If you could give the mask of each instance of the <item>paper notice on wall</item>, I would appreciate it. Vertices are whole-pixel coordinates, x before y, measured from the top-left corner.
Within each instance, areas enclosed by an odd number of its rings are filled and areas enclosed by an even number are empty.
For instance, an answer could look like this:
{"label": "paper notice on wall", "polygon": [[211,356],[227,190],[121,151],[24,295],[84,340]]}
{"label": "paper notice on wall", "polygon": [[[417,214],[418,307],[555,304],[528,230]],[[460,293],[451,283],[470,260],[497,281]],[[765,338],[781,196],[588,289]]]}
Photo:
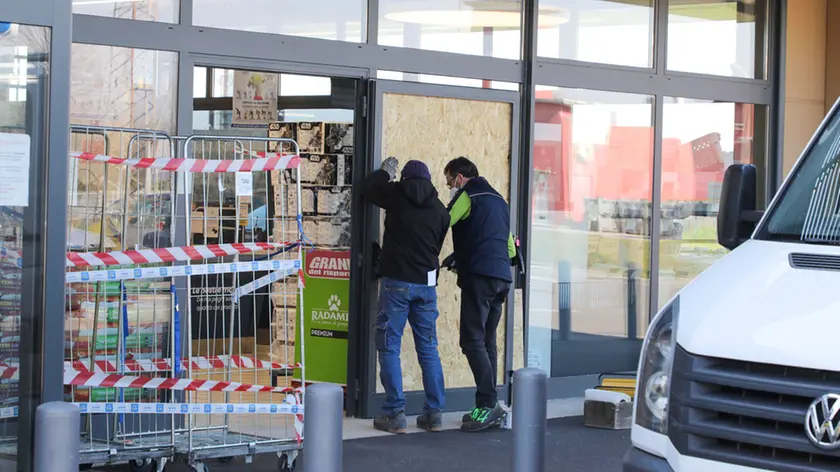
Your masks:
{"label": "paper notice on wall", "polygon": [[232,127],[242,127],[265,128],[268,124],[277,120],[278,116],[277,98],[278,94],[278,75],[260,72],[234,71],[233,117]]}
{"label": "paper notice on wall", "polygon": [[28,206],[30,159],[30,136],[23,134],[0,133],[0,205],[23,207]]}
{"label": "paper notice on wall", "polygon": [[236,172],[235,174],[236,178],[235,182],[236,182],[235,188],[236,192],[236,196],[241,197],[248,197],[252,196],[253,190],[253,174],[250,172]]}

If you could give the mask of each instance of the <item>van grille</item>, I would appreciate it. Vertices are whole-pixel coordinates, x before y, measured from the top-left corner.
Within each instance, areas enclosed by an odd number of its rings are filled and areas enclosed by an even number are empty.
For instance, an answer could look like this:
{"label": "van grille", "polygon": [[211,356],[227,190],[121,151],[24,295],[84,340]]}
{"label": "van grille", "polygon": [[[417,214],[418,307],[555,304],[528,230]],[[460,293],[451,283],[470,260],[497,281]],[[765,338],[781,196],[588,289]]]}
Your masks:
{"label": "van grille", "polygon": [[677,449],[683,454],[717,461],[782,472],[813,472],[829,470],[840,470],[840,451],[825,451],[812,446],[805,434],[805,419],[807,410],[813,400],[827,393],[840,393],[840,373],[704,357],[692,355],[678,346],[675,354],[669,413],[669,437]]}
{"label": "van grille", "polygon": [[840,271],[840,256],[814,254],[796,253],[790,253],[790,265],[795,268],[804,269],[815,269]]}

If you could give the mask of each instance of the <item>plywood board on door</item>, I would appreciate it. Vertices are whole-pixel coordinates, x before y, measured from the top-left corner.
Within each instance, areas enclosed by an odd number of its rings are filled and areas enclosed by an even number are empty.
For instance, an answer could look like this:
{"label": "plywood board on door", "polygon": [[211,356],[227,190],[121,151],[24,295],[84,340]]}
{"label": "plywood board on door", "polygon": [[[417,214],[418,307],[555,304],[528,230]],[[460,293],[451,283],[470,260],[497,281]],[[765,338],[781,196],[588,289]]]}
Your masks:
{"label": "plywood board on door", "polygon": [[[411,159],[424,161],[429,168],[435,185],[444,204],[449,203],[449,192],[443,172],[445,165],[455,157],[466,156],[476,164],[481,175],[507,199],[509,199],[512,110],[510,103],[384,93],[382,124],[382,157],[393,156],[398,158],[401,166]],[[447,388],[470,387],[474,385],[472,374],[459,346],[460,312],[460,290],[452,273],[445,271],[441,274],[437,291],[440,315],[438,321],[438,343]],[[422,374],[416,358],[413,338],[408,326],[403,337],[401,356],[403,371],[403,384],[405,392],[422,390]],[[499,384],[503,384],[504,334],[504,318],[497,334],[499,353]],[[445,243],[441,258],[453,252],[450,234]],[[377,375],[377,392],[384,392]]]}

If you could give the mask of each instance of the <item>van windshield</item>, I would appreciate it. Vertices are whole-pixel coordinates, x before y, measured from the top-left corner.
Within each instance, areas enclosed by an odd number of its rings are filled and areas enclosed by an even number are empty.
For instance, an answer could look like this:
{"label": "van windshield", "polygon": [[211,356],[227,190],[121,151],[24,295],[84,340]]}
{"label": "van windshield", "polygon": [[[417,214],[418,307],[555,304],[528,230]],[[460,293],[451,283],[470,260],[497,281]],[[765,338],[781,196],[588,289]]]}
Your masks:
{"label": "van windshield", "polygon": [[840,120],[838,113],[834,113],[824,125],[817,139],[805,154],[770,213],[763,228],[757,233],[759,239],[802,242],[814,244],[840,244]]}

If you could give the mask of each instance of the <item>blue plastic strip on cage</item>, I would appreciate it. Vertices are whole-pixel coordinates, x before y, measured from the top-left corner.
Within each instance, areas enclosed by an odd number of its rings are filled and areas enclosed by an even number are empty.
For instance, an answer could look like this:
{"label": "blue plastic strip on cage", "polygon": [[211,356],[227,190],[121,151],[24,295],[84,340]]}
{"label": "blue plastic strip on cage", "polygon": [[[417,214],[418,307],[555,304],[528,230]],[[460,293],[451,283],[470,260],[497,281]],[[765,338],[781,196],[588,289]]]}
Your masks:
{"label": "blue plastic strip on cage", "polygon": [[303,215],[299,213],[296,218],[299,232],[300,233],[301,241],[304,245],[308,245],[309,247],[314,249],[315,245],[308,237],[304,232],[302,222]]}
{"label": "blue plastic strip on cage", "polygon": [[[129,334],[127,293],[125,283],[121,281],[120,286],[122,302],[122,311],[121,316],[123,320],[123,327],[121,348],[118,356],[119,366],[118,371],[122,374],[126,356],[126,345]],[[119,388],[119,398],[120,402],[124,402],[124,388]],[[122,425],[124,422],[124,415],[120,414],[119,421]]]}
{"label": "blue plastic strip on cage", "polygon": [[[180,330],[180,314],[177,293],[177,291],[174,283],[171,283],[170,289],[174,299],[174,352],[175,350],[174,359],[181,359],[180,350],[181,352],[180,339],[181,335]],[[181,362],[174,362],[174,377],[179,377],[181,370]]]}
{"label": "blue plastic strip on cage", "polygon": [[246,403],[238,404],[216,403],[152,403],[94,402],[75,403],[80,409],[82,414],[91,413],[150,414],[286,414],[291,415],[304,414],[304,406],[300,405],[283,403],[279,404],[264,404]]}
{"label": "blue plastic strip on cage", "polygon": [[253,261],[233,263],[223,263],[199,265],[187,265],[160,267],[119,269],[75,272],[66,272],[65,283],[89,283],[107,281],[132,280],[140,279],[213,274],[236,273],[254,271],[266,271],[298,269],[302,266],[299,260],[274,260],[272,261]]}
{"label": "blue plastic strip on cage", "polygon": [[297,270],[288,270],[284,271],[278,271],[272,272],[267,275],[239,287],[233,291],[231,298],[233,303],[238,304],[241,297],[248,295],[270,284],[278,281],[284,278],[297,274]]}

